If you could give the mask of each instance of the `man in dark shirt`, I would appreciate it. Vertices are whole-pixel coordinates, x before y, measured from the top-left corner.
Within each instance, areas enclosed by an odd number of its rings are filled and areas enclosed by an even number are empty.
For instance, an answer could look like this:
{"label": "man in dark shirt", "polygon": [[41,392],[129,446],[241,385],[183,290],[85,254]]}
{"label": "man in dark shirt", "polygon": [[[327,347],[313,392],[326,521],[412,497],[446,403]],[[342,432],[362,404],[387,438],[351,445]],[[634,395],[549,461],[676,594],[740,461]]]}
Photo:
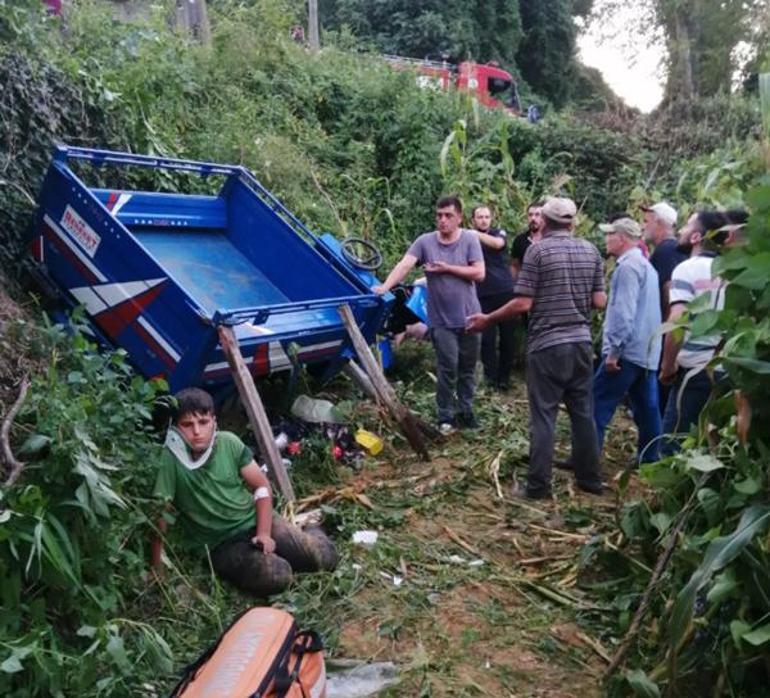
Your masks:
{"label": "man in dark shirt", "polygon": [[489,315],[480,314],[469,317],[465,327],[470,331],[482,331],[491,323],[516,314],[529,313],[527,366],[526,371],[530,412],[530,452],[527,485],[524,491],[514,490],[515,495],[538,499],[550,497],[556,418],[560,402],[564,402],[570,417],[572,430],[572,460],[578,489],[600,495],[603,490],[599,468],[598,440],[593,418],[592,376],[593,372],[593,354],[590,326],[592,309],[606,306],[602,257],[591,242],[571,236],[577,206],[570,199],[552,198],[545,203],[541,211],[545,224],[542,241],[527,250],[514,290],[515,299]]}
{"label": "man in dark shirt", "polygon": [[541,214],[541,210],[544,203],[543,201],[537,201],[530,204],[527,210],[527,229],[514,238],[511,248],[511,270],[514,278],[518,275],[527,249],[534,243],[541,239],[544,222]]}
{"label": "man in dark shirt", "polygon": [[[513,298],[513,279],[506,250],[507,235],[505,230],[491,227],[492,215],[489,207],[482,205],[473,209],[471,222],[478,235],[484,258],[486,273],[484,280],[476,283],[476,290],[483,313],[489,313],[499,308]],[[506,320],[489,326],[482,334],[481,357],[486,382],[489,386],[498,390],[504,390],[508,388],[514,349],[514,321]]]}
{"label": "man in dark shirt", "polygon": [[[660,202],[648,207],[642,207],[644,214],[644,238],[647,243],[654,245],[654,251],[650,257],[649,261],[658,274],[658,279],[662,321],[666,321],[669,316],[670,304],[670,291],[671,279],[674,268],[688,257],[678,249],[675,231],[678,215],[676,210],[666,202]],[[671,385],[658,381],[658,388],[660,413],[664,413]]]}
{"label": "man in dark shirt", "polygon": [[654,250],[649,260],[653,267],[657,271],[661,303],[661,315],[664,321],[668,317],[669,309],[669,292],[672,272],[675,267],[687,258],[685,254],[678,250],[675,235],[675,228],[677,220],[677,211],[666,202],[660,202],[648,207],[642,207],[644,214],[644,238],[646,243],[654,245]]}

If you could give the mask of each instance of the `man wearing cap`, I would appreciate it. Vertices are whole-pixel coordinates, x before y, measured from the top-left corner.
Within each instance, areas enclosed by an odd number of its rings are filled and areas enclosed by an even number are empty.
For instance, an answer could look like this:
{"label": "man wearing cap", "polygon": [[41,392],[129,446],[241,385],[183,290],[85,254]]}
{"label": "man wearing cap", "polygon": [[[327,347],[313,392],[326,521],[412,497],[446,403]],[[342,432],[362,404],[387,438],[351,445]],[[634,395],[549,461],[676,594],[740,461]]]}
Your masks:
{"label": "man wearing cap", "polygon": [[586,240],[571,236],[577,209],[572,199],[551,198],[541,207],[544,228],[541,241],[527,249],[514,291],[515,299],[488,315],[480,314],[469,316],[466,326],[469,331],[483,331],[490,323],[522,313],[529,313],[528,348],[526,373],[530,411],[530,455],[526,489],[514,491],[514,495],[537,499],[550,497],[556,420],[559,404],[563,401],[570,416],[572,432],[572,462],[578,488],[594,494],[601,494],[603,490],[599,468],[599,448],[593,414],[592,380],[593,360],[590,325],[592,307],[601,308],[606,304],[602,258],[595,246]]}
{"label": "man wearing cap", "polygon": [[[654,245],[654,251],[650,258],[650,262],[658,275],[661,315],[663,321],[667,320],[669,313],[669,302],[671,279],[674,268],[686,259],[687,255],[678,249],[675,234],[675,228],[678,216],[677,211],[669,204],[665,202],[658,202],[651,206],[641,206],[644,216],[644,238],[647,243]],[[662,416],[668,397],[670,386],[658,381],[659,405]]]}
{"label": "man wearing cap", "polygon": [[594,416],[600,448],[603,444],[605,431],[624,395],[628,393],[634,419],[638,429],[638,462],[653,462],[658,460],[658,437],[661,432],[661,418],[658,401],[657,371],[660,359],[661,339],[657,332],[661,319],[658,277],[650,262],[646,260],[638,244],[642,236],[642,229],[633,219],[626,217],[598,227],[605,233],[606,252],[617,260],[611,279],[609,299],[604,322],[602,348],[602,361],[594,377]]}
{"label": "man wearing cap", "polygon": [[661,315],[664,320],[668,317],[669,305],[669,291],[672,272],[676,266],[686,259],[687,255],[678,250],[675,234],[675,228],[678,216],[677,211],[669,204],[665,202],[660,202],[648,207],[643,206],[644,218],[644,241],[655,246],[654,250],[649,260],[658,275],[658,280],[660,295]]}

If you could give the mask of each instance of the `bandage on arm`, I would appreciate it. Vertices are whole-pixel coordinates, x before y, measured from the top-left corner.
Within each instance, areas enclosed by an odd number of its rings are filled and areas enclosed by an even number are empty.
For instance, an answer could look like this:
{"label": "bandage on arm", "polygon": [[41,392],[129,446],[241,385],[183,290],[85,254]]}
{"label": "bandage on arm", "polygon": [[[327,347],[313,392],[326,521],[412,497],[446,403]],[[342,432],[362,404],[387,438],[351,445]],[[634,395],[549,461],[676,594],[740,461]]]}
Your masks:
{"label": "bandage on arm", "polygon": [[270,492],[268,488],[269,487],[261,486],[254,491],[253,498],[255,502],[259,501],[261,499],[270,498]]}

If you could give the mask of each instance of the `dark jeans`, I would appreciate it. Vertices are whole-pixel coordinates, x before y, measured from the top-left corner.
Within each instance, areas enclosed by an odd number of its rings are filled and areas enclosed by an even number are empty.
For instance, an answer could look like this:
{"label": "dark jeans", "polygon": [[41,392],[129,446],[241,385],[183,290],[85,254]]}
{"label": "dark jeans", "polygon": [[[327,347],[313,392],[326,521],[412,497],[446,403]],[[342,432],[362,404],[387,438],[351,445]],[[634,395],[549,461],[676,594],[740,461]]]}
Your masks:
{"label": "dark jeans", "polygon": [[461,329],[431,328],[431,337],[436,355],[437,388],[436,392],[437,418],[439,423],[453,423],[456,411],[466,414],[472,413],[472,405],[475,388],[475,368],[478,361],[481,338],[479,334],[470,334]]}
{"label": "dark jeans", "polygon": [[242,591],[258,597],[264,597],[282,592],[291,584],[294,572],[316,572],[322,570],[332,570],[336,567],[338,556],[334,545],[319,528],[310,528],[304,531],[277,516],[273,516],[272,537],[276,544],[275,554],[266,554],[252,545],[251,540],[256,532],[252,529],[242,532],[219,544],[210,554],[215,572],[223,579],[231,583]]}
{"label": "dark jeans", "polygon": [[[680,368],[674,384],[670,390],[663,418],[662,432],[667,436],[663,440],[660,451],[662,456],[669,456],[679,451],[681,438],[688,434],[692,427],[698,422],[700,414],[707,402],[714,386],[706,370],[702,370],[695,374],[685,381],[687,370]],[[715,373],[715,382],[719,382],[724,377],[724,373]]]}
{"label": "dark jeans", "polygon": [[527,489],[528,494],[535,497],[547,495],[550,491],[556,420],[559,404],[563,401],[570,417],[572,433],[572,446],[571,461],[578,484],[590,488],[601,487],[597,434],[593,418],[592,378],[593,372],[593,352],[590,343],[559,345],[528,354],[526,372],[530,410],[530,456]]}
{"label": "dark jeans", "polygon": [[[515,333],[516,319],[509,319],[490,326],[482,333],[481,356],[485,380],[490,384],[496,387],[504,387],[508,385],[515,351]],[[503,306],[513,298],[513,292],[504,292],[479,298],[483,313],[489,313]]]}
{"label": "dark jeans", "polygon": [[607,372],[603,360],[594,377],[593,393],[594,401],[594,415],[600,451],[603,447],[605,429],[610,422],[618,405],[628,392],[633,417],[638,429],[638,462],[654,462],[658,460],[659,444],[659,436],[661,432],[661,418],[658,401],[658,385],[656,372],[633,363],[620,359],[620,371],[613,373]]}

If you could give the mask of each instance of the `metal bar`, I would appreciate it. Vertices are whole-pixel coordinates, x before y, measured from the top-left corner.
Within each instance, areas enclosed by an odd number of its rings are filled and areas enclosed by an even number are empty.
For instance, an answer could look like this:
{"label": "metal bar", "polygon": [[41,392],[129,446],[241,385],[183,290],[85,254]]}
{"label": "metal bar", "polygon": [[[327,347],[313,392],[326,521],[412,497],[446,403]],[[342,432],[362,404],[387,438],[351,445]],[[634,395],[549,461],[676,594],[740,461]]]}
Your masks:
{"label": "metal bar", "polygon": [[376,307],[378,303],[378,297],[374,294],[367,295],[356,295],[321,299],[263,306],[257,306],[235,309],[218,309],[211,318],[211,322],[215,325],[228,324],[239,324],[255,317],[260,317],[263,323],[269,316],[289,313],[330,308],[336,308],[343,304],[352,303],[359,307]]}
{"label": "metal bar", "polygon": [[313,242],[318,242],[319,238],[311,231],[258,181],[251,171],[244,167],[239,168],[242,177],[248,185],[255,189],[258,194],[265,198],[274,212],[279,212],[284,216],[302,233],[310,237]]}
{"label": "metal bar", "polygon": [[229,175],[238,174],[243,168],[239,167],[198,161],[158,157],[63,145],[56,146],[55,159],[60,162],[75,159],[90,161],[98,165],[103,164],[126,165],[191,172],[206,175],[214,174]]}

